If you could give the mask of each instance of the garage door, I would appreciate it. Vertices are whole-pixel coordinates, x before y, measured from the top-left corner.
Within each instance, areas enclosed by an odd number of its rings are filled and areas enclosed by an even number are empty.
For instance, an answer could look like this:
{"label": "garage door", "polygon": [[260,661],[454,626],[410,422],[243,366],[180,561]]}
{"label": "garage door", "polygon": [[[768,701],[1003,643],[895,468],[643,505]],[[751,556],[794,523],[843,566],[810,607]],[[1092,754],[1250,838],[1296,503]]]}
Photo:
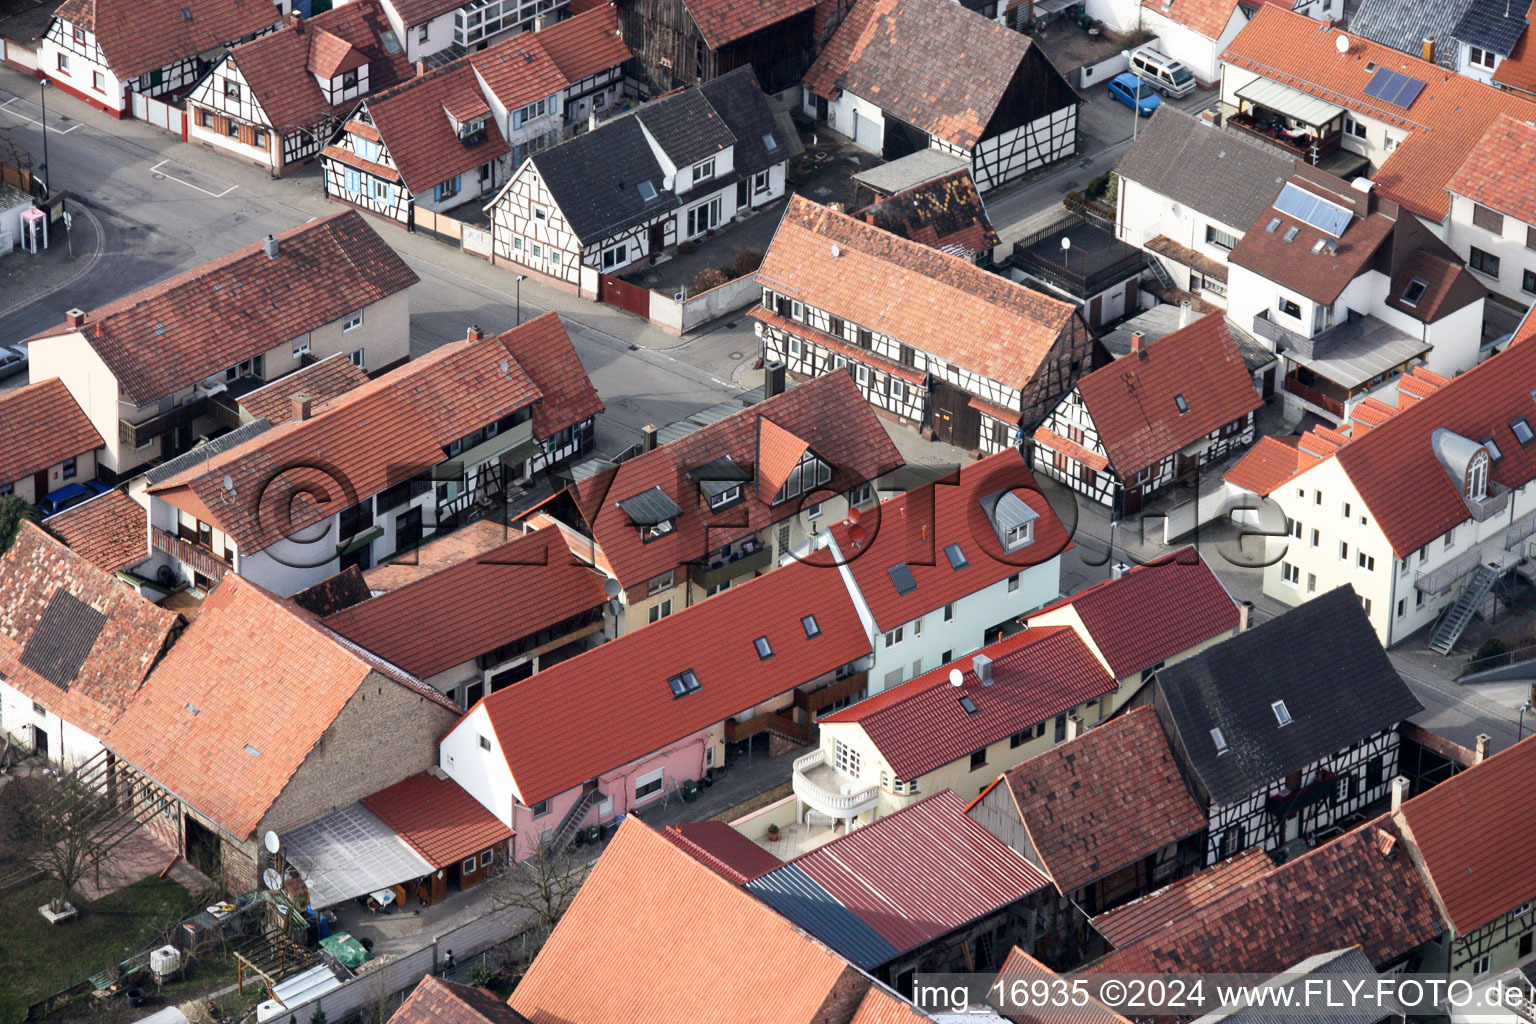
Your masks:
{"label": "garage door", "polygon": [[872,153],[878,154],[882,152],[883,131],[880,123],[855,111],[854,116],[854,140],[857,145]]}

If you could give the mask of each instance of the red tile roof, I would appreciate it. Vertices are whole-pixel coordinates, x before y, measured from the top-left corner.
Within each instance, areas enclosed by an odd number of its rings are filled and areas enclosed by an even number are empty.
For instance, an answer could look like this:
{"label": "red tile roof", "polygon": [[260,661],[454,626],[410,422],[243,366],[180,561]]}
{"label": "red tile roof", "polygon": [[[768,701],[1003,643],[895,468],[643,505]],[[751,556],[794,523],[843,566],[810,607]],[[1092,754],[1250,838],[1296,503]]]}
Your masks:
{"label": "red tile roof", "polygon": [[916,1007],[884,988],[871,986],[848,1024],[931,1024],[932,1018],[918,1011]]}
{"label": "red tile roof", "polygon": [[[897,340],[1013,388],[1025,389],[1077,314],[1075,306],[1048,297],[989,272],[964,259],[900,237],[795,195],[789,204],[756,277],[761,284],[856,323],[872,325]],[[977,16],[946,0],[924,0],[949,6],[967,17]]]}
{"label": "red tile roof", "polygon": [[462,0],[390,0],[391,5],[408,28],[425,22],[453,11],[462,5]]}
{"label": "red tile roof", "polygon": [[1531,38],[1531,33],[1522,33],[1507,58],[1500,62],[1491,77],[1493,82],[1505,88],[1528,93],[1536,92],[1536,56],[1527,45]]}
{"label": "red tile roof", "polygon": [[576,353],[562,320],[554,313],[547,313],[496,337],[538,389],[541,397],[533,406],[533,427],[536,438],[550,438],[566,427],[575,425],[604,411],[604,405]]}
{"label": "red tile roof", "polygon": [[445,868],[512,838],[512,830],[450,778],[423,771],[362,799],[362,804],[380,819],[435,868]]}
{"label": "red tile roof", "polygon": [[1049,886],[1050,880],[1012,848],[965,814],[965,802],[947,788],[789,861],[901,953],[913,949]]}
{"label": "red tile roof", "polygon": [[1517,169],[1536,162],[1536,127],[1507,115],[1500,115],[1487,129],[1446,184],[1447,190],[1529,224],[1536,224],[1536,186],[1524,179]]}
{"label": "red tile roof", "polygon": [[[102,446],[104,440],[78,405],[62,381],[57,378],[49,378],[0,395],[0,422],[5,426],[0,432],[0,484],[11,484],[56,465],[69,458],[82,455]],[[35,500],[41,501],[43,494],[38,493]]]}
{"label": "red tile roof", "polygon": [[[474,55],[471,62],[487,89],[505,109],[514,110],[555,94],[572,84],[542,45],[543,32],[518,34]],[[450,99],[447,110],[461,122],[487,115],[490,109],[481,90],[466,91]]]}
{"label": "red tile roof", "polygon": [[149,602],[30,522],[24,522],[10,548],[0,558],[0,678],[56,715],[99,739],[132,701],[155,663],[169,646],[179,626],[180,617]]}
{"label": "red tile roof", "polygon": [[[858,527],[865,539],[857,546],[847,521],[829,527],[880,631],[888,631],[1030,568],[1049,563],[1072,545],[1068,533],[1043,495],[1018,450],[1010,448],[966,466],[943,480],[932,482],[862,512]],[[1013,495],[1035,512],[1032,543],[1006,554],[989,519],[987,500],[1004,492]],[[903,594],[899,591],[889,571],[904,563],[917,586]],[[806,556],[813,564],[832,564],[833,554],[826,549]],[[956,570],[946,553],[955,544],[967,564]]]}
{"label": "red tile roof", "polygon": [[687,0],[685,6],[710,49],[717,49],[811,9],[818,0]]}
{"label": "red tile roof", "polygon": [[356,97],[332,105],[315,78],[315,67],[335,65],[337,69],[320,77],[329,78],[365,61],[368,65],[368,84],[371,91],[382,91],[411,76],[413,70],[402,49],[390,54],[381,40],[384,33],[392,30],[379,0],[353,0],[303,21],[299,26],[289,25],[232,49],[229,59],[245,80],[270,125],[280,133],[310,126],[350,111],[357,103]]}
{"label": "red tile roof", "polygon": [[[895,777],[911,780],[1024,729],[1046,721],[1115,689],[1115,684],[1075,632],[1068,627],[1039,627],[1028,629],[974,652],[991,658],[994,682],[986,687],[969,667],[963,669],[962,686],[952,686],[949,673],[968,663],[966,658],[933,670],[822,719],[822,723],[858,723],[873,742]],[[968,696],[980,712],[970,715],[959,702]]]}
{"label": "red tile roof", "polygon": [[1142,0],[1143,7],[1156,12],[1212,42],[1220,38],[1238,7],[1236,0]]}
{"label": "red tile roof", "polygon": [[109,574],[133,566],[149,556],[147,514],[144,507],[120,489],[113,490],[51,517],[47,521],[47,529],[78,555]]}
{"label": "red tile roof", "polygon": [[777,424],[768,415],[758,417],[758,451],[757,492],[762,501],[772,501],[788,480],[792,472],[810,448],[809,442]]}
{"label": "red tile roof", "polygon": [[[1502,113],[1520,120],[1536,120],[1536,106],[1526,97],[1467,78],[1349,32],[1349,52],[1340,54],[1334,45],[1339,34],[1317,20],[1266,3],[1223,52],[1222,60],[1386,123],[1407,136],[1376,171],[1377,191],[1433,222],[1445,219],[1450,204],[1445,186],[1490,125]],[[1364,95],[1372,74],[1364,69],[1368,63],[1393,69],[1427,83],[1408,110],[1397,112]]]}
{"label": "red tile roof", "polygon": [[[807,442],[834,469],[828,491],[847,491],[858,484],[872,481],[904,463],[878,418],[860,394],[849,372],[820,377],[688,434],[576,485],[572,491],[590,532],[625,589],[700,559],[727,543],[749,536],[800,511],[797,500],[774,505],[757,499],[754,487],[744,488],[745,501],[718,512],[710,510],[697,484],[685,474],[725,455],[750,473],[760,464],[758,420],[765,416]],[[647,543],[617,503],[658,486],[683,510],[672,533]]]}
{"label": "red tile roof", "polygon": [[471,145],[461,140],[445,110],[476,103],[484,106],[484,97],[471,60],[481,55],[466,56],[363,101],[363,109],[377,130],[406,187],[415,195],[425,195],[447,180],[469,172],[512,151],[502,134],[495,118],[487,119],[485,140]]}
{"label": "red tile roof", "polygon": [[606,604],[605,577],[588,566],[575,564],[561,532],[551,526],[514,539],[480,555],[338,612],[325,619],[328,627],[419,677],[433,676]]}
{"label": "red tile roof", "polygon": [[[846,90],[951,144],[968,149],[978,144],[1032,46],[1029,38],[948,0],[857,0],[804,79],[805,87],[830,100]],[[964,58],[960,62],[932,58],[940,53]]]}
{"label": "red tile roof", "polygon": [[1515,908],[1536,899],[1536,843],[1514,840],[1505,823],[1531,821],[1536,815],[1536,737],[1530,737],[1404,802],[1397,818],[1405,834],[1416,847],[1438,902],[1458,936],[1465,936]]}
{"label": "red tile roof", "polygon": [[269,27],[280,19],[279,10],[267,0],[67,0],[56,9],[54,17],[93,32],[111,70],[120,78],[132,78],[202,54]]}
{"label": "red tile roof", "polygon": [[356,211],[348,211],[278,233],[279,257],[268,259],[260,242],[89,312],[83,328],[62,324],[33,337],[32,341],[79,331],[108,367],[129,398],[144,406],[296,337],[416,284],[419,278]]}
{"label": "red tile roof", "polygon": [[[834,1019],[833,1011],[849,1012],[842,1000],[858,996],[871,982],[841,957],[631,816],[610,843],[509,1001],[511,1006],[537,1024],[621,1020],[629,1024],[672,1024],[683,1021],[729,1021],[733,1024],[803,1024]],[[656,952],[684,933],[697,949],[718,951],[718,955],[658,958]],[[765,990],[765,964],[783,981]]]}
{"label": "red tile roof", "polygon": [[1158,665],[1238,627],[1240,614],[1230,595],[1193,547],[1185,547],[1131,569],[1122,578],[1106,580],[1024,618],[1027,623],[1040,624],[1047,613],[1071,607],[1117,681]]}
{"label": "red tile roof", "polygon": [[1380,838],[1396,839],[1395,828],[1385,815],[1271,870],[1237,889],[1082,968],[1091,973],[1278,973],[1296,962],[1296,950],[1337,950],[1356,946],[1378,968],[1404,956],[1441,933],[1434,904],[1410,855]]}
{"label": "red tile roof", "polygon": [[723,821],[708,820],[699,822],[665,826],[661,834],[671,842],[685,850],[694,858],[735,884],[742,885],[781,866],[783,862]]}
{"label": "red tile roof", "polygon": [[[1390,282],[1387,305],[1423,323],[1434,323],[1470,304],[1487,299],[1488,291],[1462,263],[1450,253],[1440,253],[1422,249],[1413,253],[1397,270]],[[1417,303],[1404,302],[1404,294],[1415,279],[1426,286]]]}
{"label": "red tile roof", "polygon": [[1004,775],[1032,844],[1055,883],[1064,895],[1140,860],[1207,827],[1205,817],[1186,786],[1153,707],[1139,707],[1015,767]]}
{"label": "red tile roof", "polygon": [[590,10],[578,12],[538,32],[535,38],[553,60],[569,83],[575,84],[590,76],[631,59],[633,55],[623,40],[620,32],[617,9],[611,3]]}
{"label": "red tile roof", "polygon": [[402,685],[439,707],[447,700],[420,681],[404,677],[345,643],[288,603],[231,572],[204,601],[196,619],[145,683],[139,696],[105,736],[106,746],[234,836],[248,838],[350,699],[373,673]]}
{"label": "red tile roof", "polygon": [[344,353],[337,353],[238,398],[240,408],[253,419],[264,418],[274,425],[294,418],[291,399],[301,395],[311,400],[312,411],[352,389],[368,383],[368,375]]}
{"label": "red tile roof", "polygon": [[537,388],[494,338],[448,343],[315,409],[309,420],[289,420],[153,486],[149,493],[226,531],[245,555],[263,549],[443,460],[449,443],[532,403],[539,396]]}
{"label": "red tile roof", "polygon": [[1226,483],[1261,496],[1267,496],[1300,471],[1315,463],[1315,459],[1299,448],[1301,438],[1293,436],[1282,437],[1264,436],[1222,477]]}
{"label": "red tile roof", "polygon": [[[1005,1000],[1003,1016],[1016,1024],[1131,1024],[1127,1019],[1089,996],[1088,1003],[1077,1012],[1062,1008],[1030,1012],[1022,1008],[1012,1009],[1007,1004],[1015,1000]],[[995,983],[1003,985],[1002,993],[1013,993],[1015,984],[1021,982],[1025,984],[1016,1003],[1028,1003],[1026,994],[1039,979],[1053,985],[1060,976],[1018,947],[1014,947],[1006,958]]]}
{"label": "red tile roof", "polygon": [[[1208,315],[1078,380],[1077,386],[1114,471],[1125,480],[1230,423],[1243,419],[1263,404],[1229,330],[1223,313]],[[1182,411],[1177,399],[1185,400]]]}
{"label": "red tile roof", "polygon": [[[482,702],[505,753],[519,798],[528,806],[653,752],[870,653],[869,641],[839,573],[794,561],[487,696]],[[667,679],[691,668],[701,684],[698,691],[674,699]],[[774,653],[766,662],[757,656],[753,637],[766,635]],[[808,639],[800,618],[814,614],[821,633]]]}
{"label": "red tile roof", "polygon": [[489,519],[481,519],[453,531],[435,535],[422,545],[368,570],[363,575],[368,588],[373,591],[393,591],[414,581],[426,578],[504,545],[517,534],[515,530]]}
{"label": "red tile roof", "polygon": [[1201,908],[1224,899],[1230,894],[1272,870],[1273,863],[1261,847],[1253,847],[1227,860],[1222,861],[1135,900],[1093,918],[1092,927],[1115,948],[1129,946]]}
{"label": "red tile roof", "polygon": [[526,1024],[526,1018],[509,1007],[500,996],[485,990],[453,982],[429,974],[422,978],[410,995],[388,1019],[388,1024]]}

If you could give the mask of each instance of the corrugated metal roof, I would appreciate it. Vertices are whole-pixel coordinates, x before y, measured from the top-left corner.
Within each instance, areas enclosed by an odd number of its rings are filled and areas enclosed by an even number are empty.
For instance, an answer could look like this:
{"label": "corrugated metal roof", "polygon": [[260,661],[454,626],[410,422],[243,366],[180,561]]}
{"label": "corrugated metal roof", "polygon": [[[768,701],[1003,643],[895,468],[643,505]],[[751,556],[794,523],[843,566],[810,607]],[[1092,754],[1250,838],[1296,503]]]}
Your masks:
{"label": "corrugated metal roof", "polygon": [[775,910],[826,943],[843,956],[862,967],[872,968],[895,958],[900,952],[851,911],[841,904],[797,865],[790,864],[752,882],[746,887]]}

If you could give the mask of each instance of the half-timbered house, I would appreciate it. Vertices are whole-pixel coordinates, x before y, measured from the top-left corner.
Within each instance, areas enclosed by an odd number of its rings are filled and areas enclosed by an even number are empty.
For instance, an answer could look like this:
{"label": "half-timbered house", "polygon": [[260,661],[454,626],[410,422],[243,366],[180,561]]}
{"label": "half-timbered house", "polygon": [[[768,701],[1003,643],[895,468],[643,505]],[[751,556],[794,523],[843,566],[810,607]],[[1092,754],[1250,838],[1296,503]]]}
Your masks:
{"label": "half-timbered house", "polygon": [[1208,865],[1255,845],[1274,852],[1301,839],[1314,840],[1347,816],[1365,811],[1386,798],[1397,770],[1400,725],[1423,709],[1386,657],[1353,590],[1345,586],[1157,672],[1147,695],[1209,821],[1204,861]]}
{"label": "half-timbered house", "polygon": [[1130,354],[1083,377],[1033,434],[1033,468],[1123,515],[1136,514],[1150,496],[1177,482],[1197,483],[1201,468],[1240,450],[1254,440],[1254,416],[1262,401],[1221,313],[1216,311],[1152,344],[1133,333]]}
{"label": "half-timbered house", "polygon": [[785,193],[785,162],[799,152],[798,138],[774,114],[747,66],[702,85],[665,97],[524,161],[488,208],[492,218],[494,258],[595,296],[599,274],[612,274],[667,247],[703,237],[728,221],[774,202]]}
{"label": "half-timbered house", "polygon": [[359,97],[391,87],[412,76],[412,70],[378,0],[355,0],[306,20],[293,13],[281,29],[235,47],[201,80],[188,97],[188,137],[207,144],[216,151],[262,164],[279,175],[316,157]]}
{"label": "half-timbered house", "polygon": [[795,195],[790,202],[756,277],[763,288],[762,305],[753,310],[766,359],[786,362],[791,373],[808,378],[852,365],[861,393],[875,407],[959,447],[993,453],[1018,444],[1021,426],[1031,432],[1090,366],[1092,337],[1076,308],[988,272],[961,258],[903,238]]}
{"label": "half-timbered house", "polygon": [[270,0],[67,0],[57,8],[38,48],[38,71],[61,89],[116,118],[133,116],[130,92],[156,98],[191,87],[222,55],[227,47],[258,35],[279,21],[279,10]]}
{"label": "half-timbered house", "polygon": [[430,58],[442,61],[485,49],[513,34],[533,31],[553,23],[562,16],[569,0],[381,0],[390,24],[405,47],[408,59],[414,61]]}
{"label": "half-timbered house", "polygon": [[[1077,140],[1077,94],[1029,37],[1007,28],[951,0],[858,0],[805,76],[802,101],[804,112],[852,139],[858,146],[891,160],[931,147],[971,162],[972,177],[983,192],[1074,154]],[[963,59],[965,73],[956,73],[951,64]]]}
{"label": "half-timbered house", "polygon": [[645,69],[648,87],[657,95],[681,87],[703,83],[746,65],[751,65],[764,92],[773,94],[796,93],[814,55],[814,10],[819,0],[762,0],[748,4],[726,0],[620,0],[619,7],[625,36]]}

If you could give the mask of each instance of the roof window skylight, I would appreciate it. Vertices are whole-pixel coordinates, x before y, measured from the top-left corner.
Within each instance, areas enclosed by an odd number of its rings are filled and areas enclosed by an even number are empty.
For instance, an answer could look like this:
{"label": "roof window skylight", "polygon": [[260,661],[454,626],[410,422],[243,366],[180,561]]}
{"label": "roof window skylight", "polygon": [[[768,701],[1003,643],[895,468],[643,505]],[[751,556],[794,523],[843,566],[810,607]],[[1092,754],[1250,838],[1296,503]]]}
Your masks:
{"label": "roof window skylight", "polygon": [[668,683],[673,695],[674,699],[690,694],[699,690],[701,685],[692,669],[682,672],[668,679]]}
{"label": "roof window skylight", "polygon": [[643,201],[649,202],[657,198],[657,192],[654,186],[648,179],[641,182],[636,186]]}
{"label": "roof window skylight", "polygon": [[801,618],[801,623],[808,639],[813,638],[821,634],[819,625],[814,615],[808,615]]}
{"label": "roof window skylight", "polygon": [[773,652],[769,641],[766,636],[760,636],[754,640],[754,645],[758,655],[761,660],[765,660],[773,656]]}
{"label": "roof window skylight", "polygon": [[1190,411],[1185,398],[1182,394],[1176,394],[1174,399],[1177,407],[1181,415]]}
{"label": "roof window skylight", "polygon": [[1217,754],[1219,755],[1227,753],[1229,748],[1221,729],[1217,727],[1210,730],[1210,734]]}
{"label": "roof window skylight", "polygon": [[1536,435],[1533,431],[1526,418],[1523,417],[1511,422],[1510,427],[1517,440],[1523,445],[1531,442]]}
{"label": "roof window skylight", "polygon": [[964,568],[968,565],[968,561],[959,543],[953,543],[945,546],[945,553],[952,568],[957,571]]}
{"label": "roof window skylight", "polygon": [[962,696],[958,702],[968,715],[974,715],[979,713],[979,709],[970,696]]}
{"label": "roof window skylight", "polygon": [[1277,700],[1270,705],[1280,727],[1290,724],[1293,720],[1284,700]]}
{"label": "roof window skylight", "polygon": [[1412,278],[1405,290],[1402,297],[1402,303],[1412,306],[1417,305],[1427,289],[1427,282],[1418,278]]}

